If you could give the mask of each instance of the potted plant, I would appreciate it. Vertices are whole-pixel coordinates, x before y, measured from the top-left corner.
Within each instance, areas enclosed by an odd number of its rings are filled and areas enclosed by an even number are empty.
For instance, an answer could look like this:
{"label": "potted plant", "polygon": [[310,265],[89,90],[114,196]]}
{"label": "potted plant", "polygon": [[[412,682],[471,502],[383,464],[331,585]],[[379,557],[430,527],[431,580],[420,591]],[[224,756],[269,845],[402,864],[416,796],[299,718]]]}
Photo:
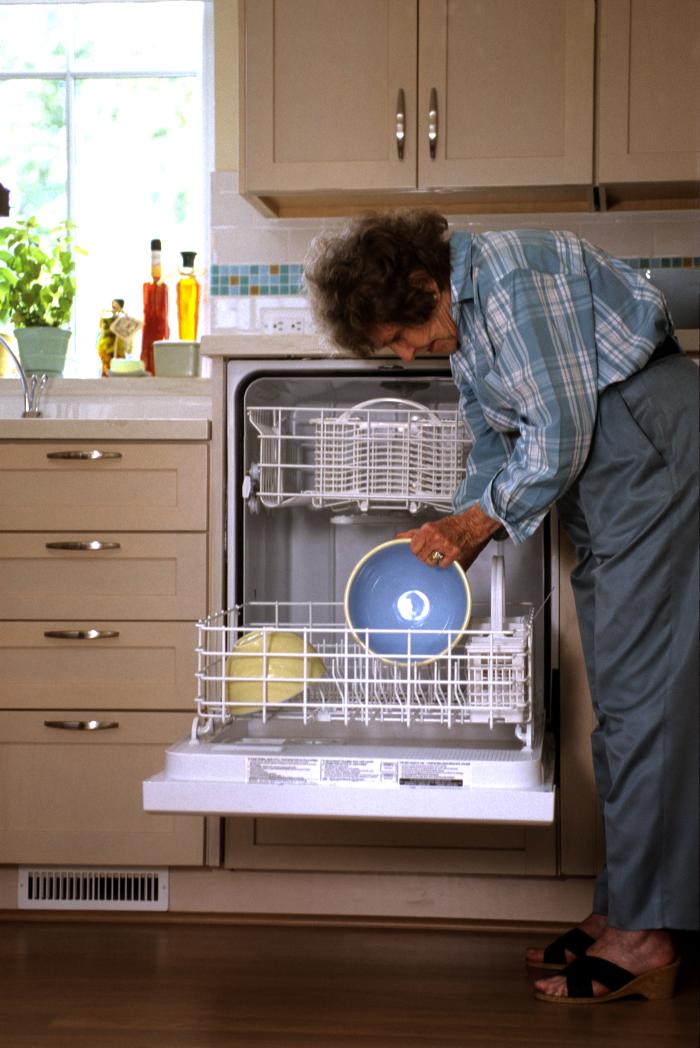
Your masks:
{"label": "potted plant", "polygon": [[73,224],[66,219],[50,230],[42,229],[34,217],[17,220],[14,225],[0,228],[0,317],[12,321],[22,366],[27,373],[62,374],[71,332],[66,326],[70,320],[76,288],[74,250],[72,235]]}

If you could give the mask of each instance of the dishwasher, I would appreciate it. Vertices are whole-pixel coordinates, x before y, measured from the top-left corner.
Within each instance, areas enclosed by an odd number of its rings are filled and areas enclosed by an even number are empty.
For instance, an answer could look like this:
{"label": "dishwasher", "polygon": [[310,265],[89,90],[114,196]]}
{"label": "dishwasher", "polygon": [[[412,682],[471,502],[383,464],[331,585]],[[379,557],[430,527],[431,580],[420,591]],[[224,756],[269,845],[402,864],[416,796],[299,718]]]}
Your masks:
{"label": "dishwasher", "polygon": [[235,815],[402,819],[547,825],[555,820],[554,751],[550,730],[552,659],[556,606],[549,589],[555,552],[548,522],[523,544],[494,540],[466,572],[473,604],[467,627],[446,635],[440,654],[428,660],[377,658],[346,623],[344,590],[355,565],[372,549],[427,520],[451,512],[452,494],[464,475],[470,443],[447,362],[419,359],[408,366],[387,360],[231,360],[226,363],[225,605],[197,624],[192,733],[166,750],[164,770],[144,782],[144,807],[149,811]]}

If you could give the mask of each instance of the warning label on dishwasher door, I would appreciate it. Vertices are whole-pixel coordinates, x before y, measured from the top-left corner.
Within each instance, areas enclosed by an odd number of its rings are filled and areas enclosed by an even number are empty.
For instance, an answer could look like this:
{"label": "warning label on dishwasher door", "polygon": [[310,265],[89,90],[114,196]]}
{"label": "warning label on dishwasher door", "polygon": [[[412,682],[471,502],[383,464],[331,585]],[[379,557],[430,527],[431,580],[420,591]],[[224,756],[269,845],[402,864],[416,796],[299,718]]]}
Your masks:
{"label": "warning label on dishwasher door", "polygon": [[260,756],[246,758],[246,782],[259,784],[292,783],[308,785],[377,786],[396,785],[398,780],[398,762],[375,759],[351,758],[305,758]]}
{"label": "warning label on dishwasher door", "polygon": [[289,757],[262,757],[247,757],[246,762],[246,779],[247,783],[267,784],[284,783],[313,784],[319,782],[319,759],[313,759]]}
{"label": "warning label on dishwasher door", "polygon": [[467,787],[471,785],[471,764],[467,762],[455,762],[415,760],[399,762],[399,785],[406,786]]}
{"label": "warning label on dishwasher door", "polygon": [[385,787],[407,786],[426,787],[466,787],[471,785],[471,766],[469,762],[457,762],[418,760],[404,761],[368,758],[315,758],[268,756],[246,757],[246,782],[256,784],[296,784],[326,786]]}
{"label": "warning label on dishwasher door", "polygon": [[397,780],[397,767],[395,761],[384,761],[377,759],[356,759],[322,759],[321,764],[321,781],[325,784],[360,785],[395,785]]}

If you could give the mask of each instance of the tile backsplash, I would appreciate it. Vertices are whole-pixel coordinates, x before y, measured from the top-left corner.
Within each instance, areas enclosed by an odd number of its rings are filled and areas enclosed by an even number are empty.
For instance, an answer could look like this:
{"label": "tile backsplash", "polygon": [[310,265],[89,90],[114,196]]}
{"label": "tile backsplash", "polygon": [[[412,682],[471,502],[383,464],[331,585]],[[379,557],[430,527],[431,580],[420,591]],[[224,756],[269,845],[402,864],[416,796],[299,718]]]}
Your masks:
{"label": "tile backsplash", "polygon": [[276,295],[298,295],[302,293],[303,271],[303,263],[257,263],[217,264],[211,266],[210,281],[210,293],[215,296]]}
{"label": "tile backsplash", "polygon": [[[211,242],[212,254],[209,274],[210,330],[214,335],[237,331],[311,331],[312,327],[303,292],[303,260],[313,236],[343,224],[343,219],[271,219],[263,216],[238,194],[238,175],[234,172],[217,172],[212,175],[212,219]],[[449,216],[451,227],[476,233],[493,229],[527,227],[566,229],[576,233],[638,268],[700,268],[700,211],[651,211],[647,212],[581,213],[466,216]]]}

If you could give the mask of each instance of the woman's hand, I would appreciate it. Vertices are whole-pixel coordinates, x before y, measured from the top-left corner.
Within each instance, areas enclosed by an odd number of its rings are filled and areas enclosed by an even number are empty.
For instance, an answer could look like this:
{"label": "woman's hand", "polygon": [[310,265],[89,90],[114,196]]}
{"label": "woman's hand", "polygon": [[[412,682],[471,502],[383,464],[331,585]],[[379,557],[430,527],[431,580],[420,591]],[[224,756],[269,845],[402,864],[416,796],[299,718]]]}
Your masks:
{"label": "woman's hand", "polygon": [[445,567],[457,560],[465,570],[470,566],[494,534],[502,527],[501,522],[486,515],[477,503],[463,513],[444,517],[425,524],[420,529],[413,529],[396,534],[398,538],[411,538],[411,552],[428,564]]}

